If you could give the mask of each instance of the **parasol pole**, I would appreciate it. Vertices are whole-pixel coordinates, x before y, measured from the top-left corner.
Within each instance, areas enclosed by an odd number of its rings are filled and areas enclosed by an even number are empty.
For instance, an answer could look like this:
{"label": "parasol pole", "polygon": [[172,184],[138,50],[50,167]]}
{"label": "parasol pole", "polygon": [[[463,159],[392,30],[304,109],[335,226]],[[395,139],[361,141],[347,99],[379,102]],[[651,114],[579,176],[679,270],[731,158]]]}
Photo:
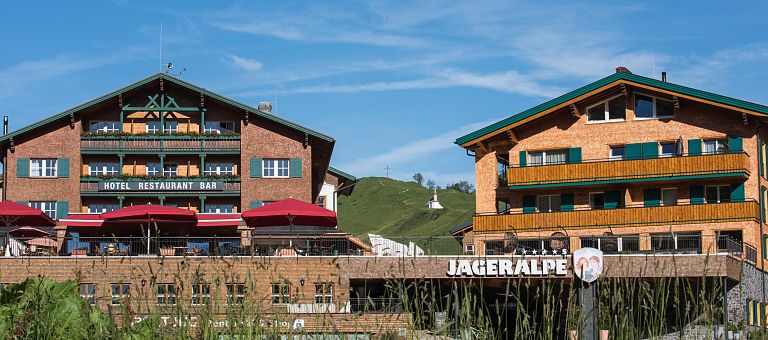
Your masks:
{"label": "parasol pole", "polygon": [[289,213],[287,216],[287,217],[289,221],[289,235],[292,237],[289,237],[289,245],[292,249],[293,248],[293,244],[292,243],[293,239],[292,235],[293,236],[292,230],[293,224],[292,222],[295,216]]}
{"label": "parasol pole", "polygon": [[151,228],[150,223],[151,225],[151,220],[149,214],[147,214],[147,218],[148,228],[147,236],[148,240],[147,245],[147,255],[150,255],[151,247]]}

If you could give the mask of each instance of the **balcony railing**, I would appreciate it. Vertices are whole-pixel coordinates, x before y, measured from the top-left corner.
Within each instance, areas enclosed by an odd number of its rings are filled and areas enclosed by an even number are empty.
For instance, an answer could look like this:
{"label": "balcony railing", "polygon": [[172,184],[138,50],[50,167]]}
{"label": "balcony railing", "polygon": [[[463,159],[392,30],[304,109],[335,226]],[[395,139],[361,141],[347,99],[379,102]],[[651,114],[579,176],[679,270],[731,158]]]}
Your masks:
{"label": "balcony railing", "polygon": [[728,153],[724,154],[697,155],[627,160],[588,160],[572,164],[560,164],[533,166],[510,166],[507,172],[507,183],[511,189],[522,189],[540,186],[559,186],[559,187],[631,181],[668,180],[714,176],[720,177],[724,176],[745,177],[749,175],[749,156],[745,153]]}
{"label": "balcony railing", "polygon": [[755,200],[746,200],[742,202],[733,202],[650,207],[640,206],[628,206],[623,208],[598,210],[594,209],[587,209],[563,212],[492,214],[477,214],[473,220],[475,232],[503,232],[510,231],[557,230],[561,227],[568,228],[591,228],[657,225],[686,224],[695,223],[712,223],[747,220],[757,220],[759,215],[759,206]]}
{"label": "balcony railing", "polygon": [[217,137],[179,138],[158,136],[154,137],[142,136],[118,136],[110,138],[104,137],[81,137],[81,151],[85,153],[103,153],[120,152],[127,153],[160,152],[194,153],[207,152],[217,153],[240,152],[240,140],[238,136]]}
{"label": "balcony railing", "polygon": [[[184,193],[193,192],[205,192],[231,194],[240,193],[241,189],[241,183],[240,178],[190,177],[173,177],[158,179],[126,178],[127,179],[115,178],[81,177],[80,188],[80,193],[92,193],[127,192],[131,190],[106,190],[100,186],[102,182],[161,182],[178,181],[201,182],[221,182],[222,189],[210,190],[185,190]],[[141,190],[135,192],[170,192],[166,190]]]}

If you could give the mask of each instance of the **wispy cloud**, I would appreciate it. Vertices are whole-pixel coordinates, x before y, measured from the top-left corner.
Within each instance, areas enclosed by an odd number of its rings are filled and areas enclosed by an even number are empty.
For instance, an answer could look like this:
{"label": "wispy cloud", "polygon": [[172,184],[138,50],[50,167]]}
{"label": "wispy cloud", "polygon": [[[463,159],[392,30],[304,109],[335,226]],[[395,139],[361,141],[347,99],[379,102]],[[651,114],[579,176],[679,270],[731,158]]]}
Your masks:
{"label": "wispy cloud", "polygon": [[423,159],[439,152],[456,148],[454,143],[455,138],[497,121],[495,120],[489,120],[466,125],[461,128],[442,133],[433,137],[411,141],[399,146],[376,155],[356,159],[339,165],[340,168],[351,173],[362,176],[380,175],[384,167],[388,165],[397,165],[412,162],[419,159]]}
{"label": "wispy cloud", "polygon": [[256,72],[261,70],[263,66],[262,63],[255,59],[240,57],[236,55],[230,55],[229,61],[230,61],[232,66],[238,69],[248,72]]}

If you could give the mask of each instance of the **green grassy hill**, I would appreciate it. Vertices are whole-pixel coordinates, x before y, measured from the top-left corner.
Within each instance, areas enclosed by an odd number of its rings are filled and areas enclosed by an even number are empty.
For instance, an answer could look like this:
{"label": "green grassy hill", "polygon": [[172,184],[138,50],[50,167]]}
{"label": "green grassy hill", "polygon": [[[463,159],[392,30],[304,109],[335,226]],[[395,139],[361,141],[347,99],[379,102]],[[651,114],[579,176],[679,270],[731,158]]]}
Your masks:
{"label": "green grassy hill", "polygon": [[370,233],[396,237],[403,237],[447,235],[452,227],[463,224],[470,220],[475,210],[475,195],[452,190],[438,190],[438,197],[441,204],[445,209],[439,210],[427,209],[426,204],[432,196],[432,191],[413,182],[405,182],[379,177],[360,178],[351,197],[342,196],[339,200],[338,215],[340,230],[360,236]]}

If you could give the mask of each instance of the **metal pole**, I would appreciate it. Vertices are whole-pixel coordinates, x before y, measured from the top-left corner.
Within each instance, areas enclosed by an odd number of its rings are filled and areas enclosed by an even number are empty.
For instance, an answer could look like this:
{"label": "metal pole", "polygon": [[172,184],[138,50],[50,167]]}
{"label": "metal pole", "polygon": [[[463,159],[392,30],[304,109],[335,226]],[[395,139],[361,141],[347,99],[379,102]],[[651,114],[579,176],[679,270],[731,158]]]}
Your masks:
{"label": "metal pole", "polygon": [[[765,255],[766,251],[764,248],[764,243],[763,241],[765,237],[763,231],[764,217],[762,212],[764,208],[765,202],[762,191],[762,188],[760,171],[758,171],[758,198],[760,209],[760,219],[759,227],[760,235],[759,239],[761,252],[760,256],[761,260],[760,268],[761,286],[761,303],[765,302],[766,298],[765,267]],[[759,162],[758,166],[763,167],[763,175],[768,176],[765,172],[765,168],[763,163],[768,160],[763,159],[762,148],[762,139],[760,133],[761,129],[765,128],[765,125],[760,125],[756,130],[757,150]],[[761,327],[762,331],[762,338],[765,339],[766,333],[766,327]],[[762,315],[760,316],[763,318],[766,316]]]}

